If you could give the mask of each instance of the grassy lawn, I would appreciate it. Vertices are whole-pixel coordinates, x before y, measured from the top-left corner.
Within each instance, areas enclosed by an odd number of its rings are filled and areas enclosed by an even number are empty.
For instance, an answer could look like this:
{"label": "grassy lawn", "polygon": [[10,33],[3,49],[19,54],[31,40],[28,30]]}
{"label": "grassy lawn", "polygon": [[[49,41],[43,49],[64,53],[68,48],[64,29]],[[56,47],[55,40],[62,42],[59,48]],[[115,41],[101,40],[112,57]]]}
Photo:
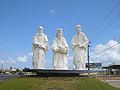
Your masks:
{"label": "grassy lawn", "polygon": [[[48,78],[32,77],[21,77],[17,78],[11,79],[1,82],[0,83],[0,90],[120,90],[120,89],[118,89],[107,84],[102,82],[101,81],[94,78]],[[48,89],[49,88],[51,89]]]}

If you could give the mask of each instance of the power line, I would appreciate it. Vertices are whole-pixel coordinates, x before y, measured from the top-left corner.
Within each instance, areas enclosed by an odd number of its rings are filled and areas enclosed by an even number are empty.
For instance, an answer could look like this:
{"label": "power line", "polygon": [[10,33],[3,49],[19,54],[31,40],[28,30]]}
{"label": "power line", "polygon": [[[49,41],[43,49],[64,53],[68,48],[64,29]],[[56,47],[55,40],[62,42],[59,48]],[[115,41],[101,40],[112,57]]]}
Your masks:
{"label": "power line", "polygon": [[102,21],[99,25],[100,25],[105,22],[105,21],[111,14],[116,8],[120,3],[120,0],[110,11]]}
{"label": "power line", "polygon": [[118,19],[119,21],[120,15],[120,10],[115,17],[110,21],[108,22],[105,28],[109,26],[109,25],[113,25]]}
{"label": "power line", "polygon": [[120,15],[115,19],[114,20],[111,24],[113,24],[118,20],[120,19]]}
{"label": "power line", "polygon": [[[109,28],[108,30],[109,26],[113,25],[114,23],[120,19],[120,11],[119,11],[116,16],[109,21],[105,26],[105,27],[103,28],[107,30],[102,31],[102,33],[109,30]],[[95,37],[94,41],[96,39]],[[99,33],[100,33],[100,32],[99,31]]]}
{"label": "power line", "polygon": [[100,31],[99,28],[106,20],[117,7],[120,3],[120,1],[118,1],[118,2],[110,11],[105,17],[98,25],[98,26],[95,28],[99,30],[93,34],[95,35],[92,35],[92,39],[98,34],[96,33],[100,33],[101,29]]}
{"label": "power line", "polygon": [[110,49],[119,44],[120,44],[120,42],[118,42],[118,43],[112,46],[101,51],[97,53],[90,55],[90,57],[96,55],[100,54]]}

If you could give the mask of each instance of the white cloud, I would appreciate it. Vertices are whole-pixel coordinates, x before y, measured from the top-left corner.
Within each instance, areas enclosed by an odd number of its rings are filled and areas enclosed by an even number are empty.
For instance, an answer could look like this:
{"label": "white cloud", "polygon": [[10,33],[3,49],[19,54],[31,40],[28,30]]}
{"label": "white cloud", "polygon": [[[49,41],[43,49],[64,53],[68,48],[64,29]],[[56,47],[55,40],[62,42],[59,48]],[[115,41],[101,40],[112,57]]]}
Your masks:
{"label": "white cloud", "polygon": [[48,12],[51,14],[55,14],[56,13],[55,9],[52,9]]}
{"label": "white cloud", "polygon": [[17,57],[17,61],[22,62],[27,62],[27,61],[30,56],[30,59],[33,55],[33,53],[31,52],[27,54],[26,55]]}
{"label": "white cloud", "polygon": [[24,55],[25,56],[17,57],[17,61],[22,62],[27,62],[28,56]]}
{"label": "white cloud", "polygon": [[4,64],[6,62],[4,60],[0,60],[0,64]]}
{"label": "white cloud", "polygon": [[31,52],[27,54],[28,56],[32,57],[33,56],[33,52]]}
{"label": "white cloud", "polygon": [[[120,44],[116,44],[119,42],[112,40],[109,41],[109,42],[103,45],[104,44],[100,44],[98,45],[94,48],[94,52],[93,52],[89,54],[91,55],[90,60],[92,60],[92,62],[102,62],[103,64],[107,64],[116,62],[120,62]],[[100,52],[114,45],[115,45],[113,48],[106,50],[106,51],[99,54],[99,52]]]}
{"label": "white cloud", "polygon": [[11,58],[5,62],[9,63],[16,63],[16,61]]}

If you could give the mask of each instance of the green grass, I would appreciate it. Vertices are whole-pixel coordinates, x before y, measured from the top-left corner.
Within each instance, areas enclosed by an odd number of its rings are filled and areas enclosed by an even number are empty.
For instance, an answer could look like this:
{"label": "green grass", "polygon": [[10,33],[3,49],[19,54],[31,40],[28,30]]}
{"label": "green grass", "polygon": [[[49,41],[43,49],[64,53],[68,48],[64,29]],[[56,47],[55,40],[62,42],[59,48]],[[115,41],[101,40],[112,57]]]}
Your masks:
{"label": "green grass", "polygon": [[0,90],[45,90],[45,89],[47,90],[47,88],[54,88],[54,90],[56,89],[57,90],[57,89],[60,90],[120,90],[120,89],[113,87],[105,83],[101,82],[101,81],[94,78],[48,78],[32,77],[21,77],[17,78],[11,79],[1,82],[0,83]]}

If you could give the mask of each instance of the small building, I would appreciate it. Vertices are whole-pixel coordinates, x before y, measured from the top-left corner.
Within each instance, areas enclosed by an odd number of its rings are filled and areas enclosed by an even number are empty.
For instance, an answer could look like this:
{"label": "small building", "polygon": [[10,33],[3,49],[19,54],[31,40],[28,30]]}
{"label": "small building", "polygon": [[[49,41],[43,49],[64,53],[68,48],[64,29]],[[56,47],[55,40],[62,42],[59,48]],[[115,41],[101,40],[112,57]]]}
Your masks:
{"label": "small building", "polygon": [[107,74],[120,75],[120,63],[113,63],[111,64],[107,65],[109,66],[102,66],[102,69],[106,69],[106,74]]}

